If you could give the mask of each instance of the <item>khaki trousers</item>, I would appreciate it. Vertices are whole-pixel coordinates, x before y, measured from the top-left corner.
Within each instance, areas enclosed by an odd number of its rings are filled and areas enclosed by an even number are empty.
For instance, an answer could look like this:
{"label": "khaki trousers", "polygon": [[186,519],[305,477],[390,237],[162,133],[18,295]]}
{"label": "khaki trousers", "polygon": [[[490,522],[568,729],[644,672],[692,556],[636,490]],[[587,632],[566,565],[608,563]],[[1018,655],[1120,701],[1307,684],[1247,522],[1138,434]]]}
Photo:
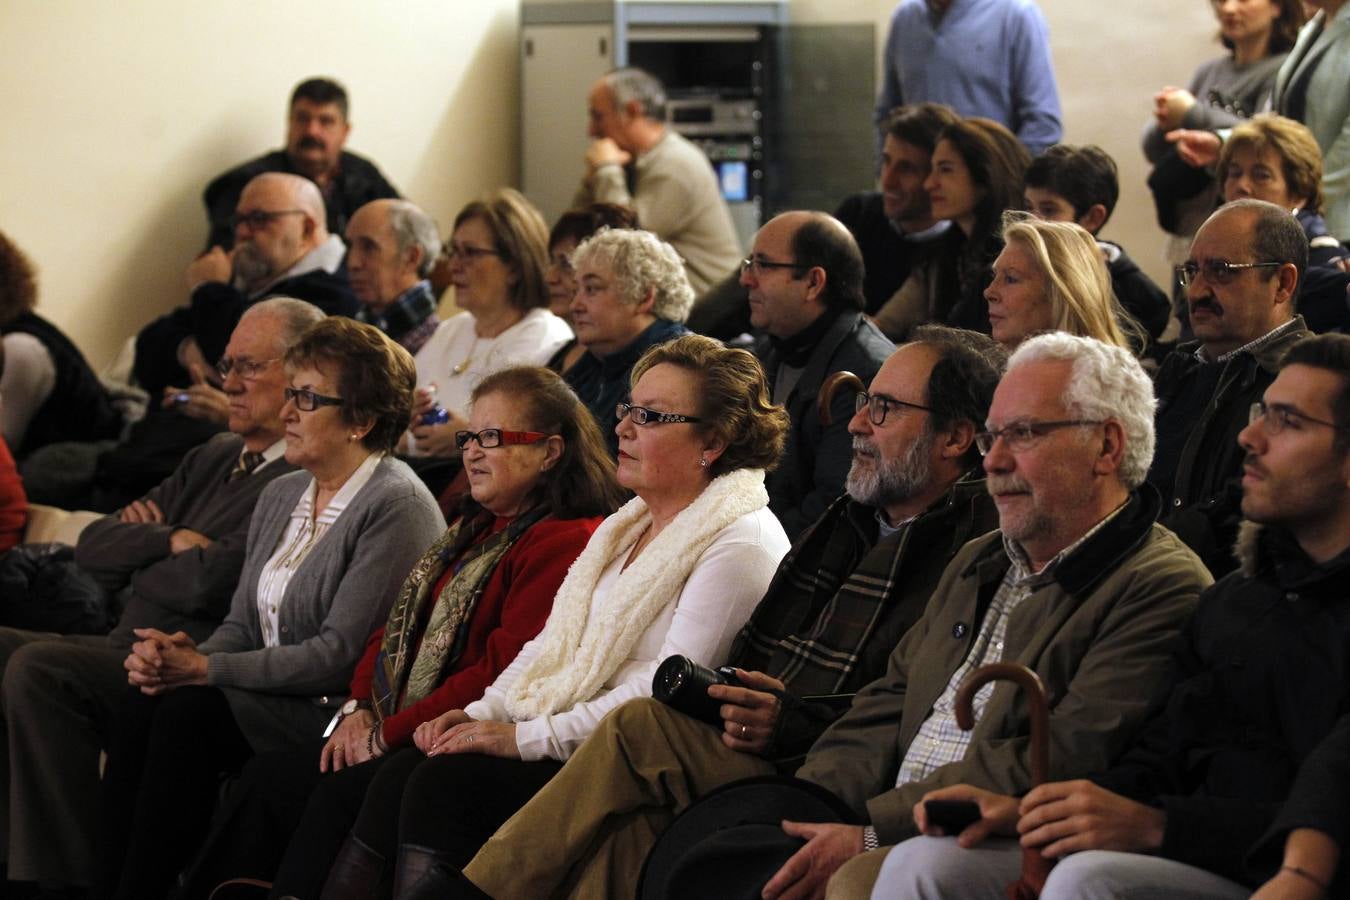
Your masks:
{"label": "khaki trousers", "polygon": [[645,856],[669,823],[695,800],[717,787],[737,780],[774,773],[774,766],[761,758],[730,750],[721,742],[721,732],[648,698],[628,702],[611,713],[558,773],[484,845],[463,872],[474,884],[494,898],[576,897],[581,898],[632,897]]}

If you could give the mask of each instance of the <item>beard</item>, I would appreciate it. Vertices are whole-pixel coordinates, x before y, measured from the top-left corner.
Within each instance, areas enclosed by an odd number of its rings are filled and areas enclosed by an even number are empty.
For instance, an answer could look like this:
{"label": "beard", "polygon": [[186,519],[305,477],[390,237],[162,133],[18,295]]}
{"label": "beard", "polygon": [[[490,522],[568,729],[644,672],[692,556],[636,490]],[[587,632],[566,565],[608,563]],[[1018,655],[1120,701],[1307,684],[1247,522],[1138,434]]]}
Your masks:
{"label": "beard", "polygon": [[253,242],[244,242],[237,245],[232,258],[232,273],[235,284],[246,292],[251,292],[263,286],[273,275],[273,264]]}
{"label": "beard", "polygon": [[898,459],[883,459],[870,439],[856,435],[853,442],[854,459],[846,480],[846,491],[856,502],[880,508],[908,500],[926,490],[931,479],[931,451],[936,437],[930,426],[926,426],[923,432]]}

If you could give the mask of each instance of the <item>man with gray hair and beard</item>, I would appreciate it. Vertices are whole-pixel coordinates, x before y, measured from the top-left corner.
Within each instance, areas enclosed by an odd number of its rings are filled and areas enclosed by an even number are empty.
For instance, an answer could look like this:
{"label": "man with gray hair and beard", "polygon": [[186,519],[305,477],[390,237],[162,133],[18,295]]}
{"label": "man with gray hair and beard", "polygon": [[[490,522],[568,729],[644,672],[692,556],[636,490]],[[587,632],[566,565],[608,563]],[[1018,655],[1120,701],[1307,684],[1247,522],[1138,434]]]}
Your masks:
{"label": "man with gray hair and beard", "polygon": [[[715,686],[707,692],[721,703],[722,721],[714,728],[650,699],[634,700],[612,713],[555,777],[485,845],[463,874],[493,897],[550,896],[563,884],[577,897],[630,896],[644,857],[663,827],[695,799],[722,784],[752,775],[792,771],[820,732],[847,708],[851,693],[881,674],[894,646],[922,612],[944,566],[965,542],[995,527],[993,509],[981,479],[967,477],[979,458],[973,445],[1004,362],[1003,352],[985,335],[930,326],[887,358],[866,392],[859,392],[849,427],[854,449],[846,490],[795,543],[729,655],[741,686]],[[561,835],[556,826],[563,809],[569,826]],[[535,848],[524,859],[519,846]]]}

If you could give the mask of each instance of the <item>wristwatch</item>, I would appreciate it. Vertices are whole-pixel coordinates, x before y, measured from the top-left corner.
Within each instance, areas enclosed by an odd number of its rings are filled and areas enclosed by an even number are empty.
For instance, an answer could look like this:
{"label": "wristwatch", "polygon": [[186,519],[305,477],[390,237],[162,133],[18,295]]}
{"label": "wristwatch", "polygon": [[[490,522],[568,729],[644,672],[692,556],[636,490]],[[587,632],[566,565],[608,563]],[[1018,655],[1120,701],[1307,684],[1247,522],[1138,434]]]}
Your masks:
{"label": "wristwatch", "polygon": [[342,706],[339,711],[339,721],[354,713],[359,709],[372,710],[372,704],[370,700],[364,699],[349,698]]}

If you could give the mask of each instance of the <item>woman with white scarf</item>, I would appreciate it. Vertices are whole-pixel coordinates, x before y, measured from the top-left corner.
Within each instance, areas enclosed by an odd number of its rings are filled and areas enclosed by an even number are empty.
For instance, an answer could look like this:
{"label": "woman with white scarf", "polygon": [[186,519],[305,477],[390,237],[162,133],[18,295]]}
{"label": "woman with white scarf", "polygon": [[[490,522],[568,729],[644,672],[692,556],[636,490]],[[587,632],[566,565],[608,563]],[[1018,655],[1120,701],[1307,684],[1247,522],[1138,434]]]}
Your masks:
{"label": "woman with white scarf", "polygon": [[638,496],[601,524],[561,585],[546,625],[477,701],[418,726],[415,746],[391,757],[370,787],[351,834],[330,871],[323,898],[378,897],[378,885],[393,868],[395,897],[407,890],[436,862],[463,867],[481,844],[555,773],[607,713],[629,699],[650,695],[652,677],[660,661],[677,652],[707,666],[723,663],[735,635],[761,597],[790,542],[768,508],[762,475],[779,460],[788,423],[786,412],[771,405],[763,371],[752,355],[701,336],[687,335],[650,350],[634,368],[630,402],[618,404],[618,480]]}

